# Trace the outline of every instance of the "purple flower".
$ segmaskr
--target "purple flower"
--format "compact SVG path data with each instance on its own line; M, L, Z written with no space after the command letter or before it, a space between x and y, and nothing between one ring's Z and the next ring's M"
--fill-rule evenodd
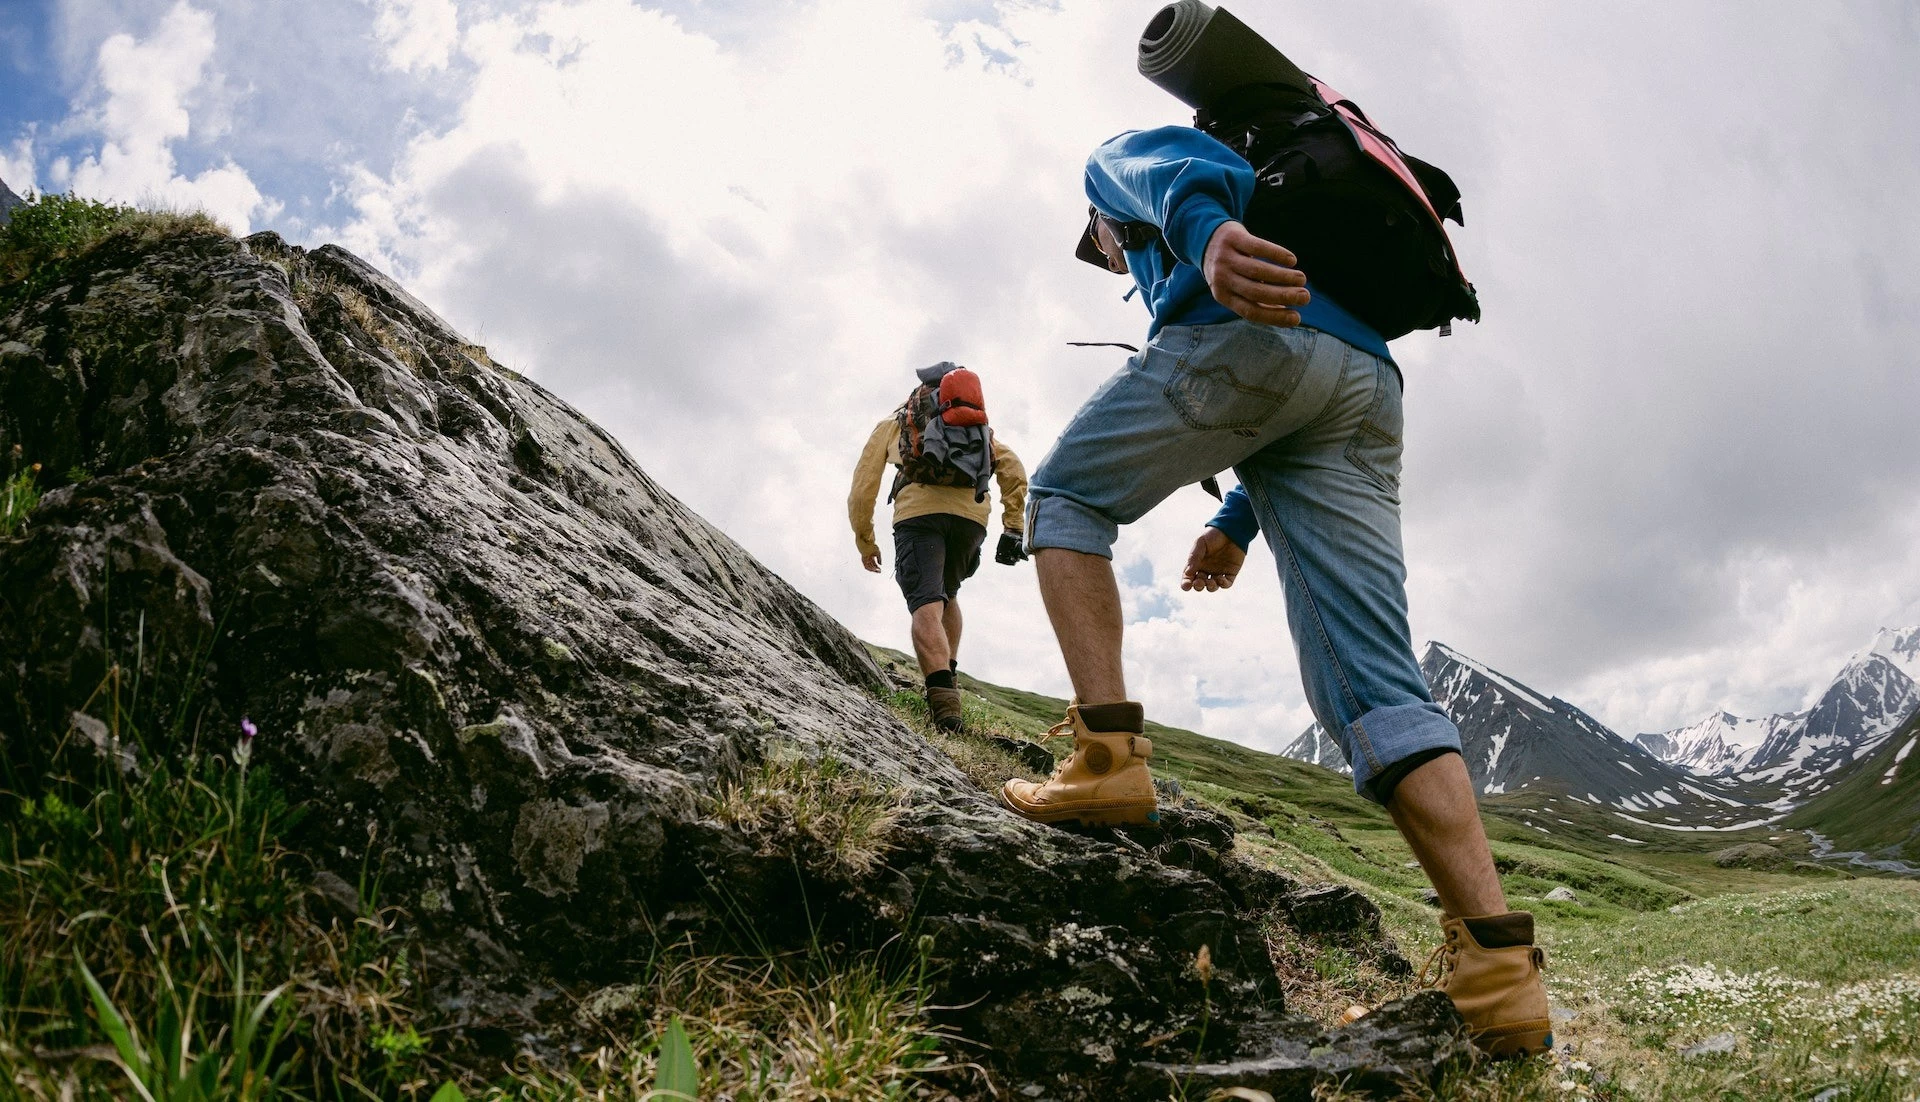
M248 744L258 733L257 727L248 717L243 717L240 723L243 744Z

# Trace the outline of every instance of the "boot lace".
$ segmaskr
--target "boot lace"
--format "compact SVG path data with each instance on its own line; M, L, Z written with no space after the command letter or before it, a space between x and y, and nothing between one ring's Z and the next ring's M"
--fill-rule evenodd
M1457 930L1449 927L1444 941L1432 951L1420 972L1418 983L1421 988L1436 988L1444 990L1448 979L1457 967L1459 951L1459 939Z
M1073 732L1073 725L1071 719L1063 719L1052 726L1039 741L1043 745L1047 742L1059 737L1071 737ZM1058 760L1049 779L1049 783L1059 778L1073 759L1073 755L1069 755Z

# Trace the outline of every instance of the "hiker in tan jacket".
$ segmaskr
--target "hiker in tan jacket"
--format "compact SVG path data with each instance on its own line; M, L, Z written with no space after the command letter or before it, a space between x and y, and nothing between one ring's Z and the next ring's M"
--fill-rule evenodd
M911 635L934 723L952 731L962 727L962 704L957 682L957 654L964 624L956 593L979 566L992 506L985 491L989 473L984 457L990 454L990 477L999 487L1003 533L996 550L996 562L1011 566L1027 558L1023 540L1027 480L1023 464L1005 442L985 430L983 408L974 437L980 446L972 460L957 457L954 465L923 458L903 463L903 428L907 435L907 453L914 453L913 438L941 433L937 388L955 370L971 379L971 373L945 362L919 371L922 384L905 404L875 425L856 465L847 509L863 567L880 573L884 561L874 533L875 501L889 466L899 468L890 497L893 507L894 573L912 616ZM962 486L922 480L969 481ZM978 380L972 380L972 394L978 402ZM923 394L934 400L921 405Z

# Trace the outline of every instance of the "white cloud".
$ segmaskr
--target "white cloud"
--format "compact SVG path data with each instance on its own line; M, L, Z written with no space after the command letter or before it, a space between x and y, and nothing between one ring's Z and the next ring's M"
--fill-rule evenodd
M37 190L36 159L32 136L28 134L16 139L10 149L0 148L0 181L4 181L9 188L23 197L30 191Z
M1467 194L1468 229L1455 233L1489 311L1485 325L1398 342L1409 383L1405 509L1414 627L1583 706L1629 733L1680 725L1720 706L1748 714L1793 706L1920 589L1920 457L1906 444L1920 391L1910 354L1920 327L1919 225L1903 213L1920 154L1902 122L1920 110L1896 30L1877 29L1870 14L1777 7L1725 35L1722 12L1644 7L1636 17L1494 1L1468 7L1370 3L1238 12L1358 99L1411 150L1451 169ZM847 473L868 428L906 391L911 366L951 357L981 369L996 424L1031 466L1120 354L1063 347L1068 339L1138 340L1146 319L1121 286L1071 259L1086 150L1122 128L1184 120L1181 108L1132 72L1131 45L1152 5L1002 3L983 21L944 25L911 4L821 0L708 23L621 0L544 0L515 7L383 8L389 63L434 71L464 99L456 120L417 137L394 165L351 174L358 215L339 238L399 272L444 313L616 432L649 471L867 638L903 645L905 619L890 581L858 571L842 511ZM1129 593L1129 679L1157 717L1272 748L1307 724L1278 584L1262 549L1231 594L1184 595L1169 585L1210 502L1185 490L1123 535L1117 557L1155 567ZM964 666L1001 681L1060 692L1066 686L1031 574L987 564L968 588ZM1825 87L1843 102L1805 100L1803 86Z
M375 36L385 48L387 65L400 70L445 70L458 41L458 12L453 0L376 0Z
M76 193L96 198L205 209L240 233L247 233L256 214L270 216L275 208L256 187L247 171L229 160L190 177L179 173L173 147L193 131L190 101L209 81L208 64L215 47L214 16L179 0L145 40L124 32L107 38L98 49L94 78L103 100L85 121L104 138L99 151L56 175Z

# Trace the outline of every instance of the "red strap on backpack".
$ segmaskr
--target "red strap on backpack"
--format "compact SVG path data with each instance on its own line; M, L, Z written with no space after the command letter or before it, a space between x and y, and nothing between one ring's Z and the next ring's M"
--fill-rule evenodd
M937 401L941 418L946 424L954 426L985 426L988 421L981 384L977 375L967 368L955 368L941 377Z

